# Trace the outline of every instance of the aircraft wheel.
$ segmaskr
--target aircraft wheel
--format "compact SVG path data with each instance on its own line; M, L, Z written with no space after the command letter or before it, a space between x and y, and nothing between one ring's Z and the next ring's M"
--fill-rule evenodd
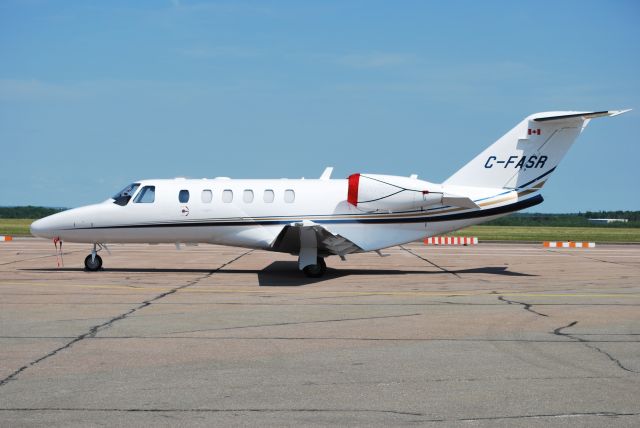
M326 271L326 264L323 257L317 257L317 264L311 265L306 266L303 271L307 277L314 278L318 278L323 276Z
M92 256L91 254L86 257L84 262L85 266L85 270L90 271L97 271L101 269L102 265L102 260L100 256L99 255L95 255L95 257L92 261Z

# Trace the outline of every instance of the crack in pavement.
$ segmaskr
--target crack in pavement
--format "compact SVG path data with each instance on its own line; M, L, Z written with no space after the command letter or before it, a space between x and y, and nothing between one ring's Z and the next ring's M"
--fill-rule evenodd
M640 415L640 412L608 412L605 411L601 412L581 412L565 413L547 414L525 415L502 416L455 419L454 421L472 422L475 421L503 420L518 419L532 419L555 418L578 417L586 417L590 416L607 417L634 416Z
M324 323L335 322L380 319L409 317L423 315L420 313L416 313L412 314L393 315L383 316L364 317L352 318L332 319L324 320L310 321L288 322L242 326L226 327L207 329L203 329L183 331L178 331L163 333L164 334L176 334L191 333L213 331L219 331L252 328L267 327L306 324Z
M450 271L445 268L442 267L422 256L405 247L401 245L398 247L400 248L406 252L407 252L422 260L427 262L433 266L443 271L443 272L451 274L458 278L462 278L457 273Z
M336 303L332 302L312 303L298 303L309 299L296 299L295 303L285 302L253 302L249 303L239 302L159 302L155 304L163 305L198 306L202 305L215 306L298 306L303 305L311 307L316 306L418 306L438 306L447 305L470 306L503 306L499 303L454 302L454 301L433 300L429 302L421 303ZM97 302L70 301L68 302L25 302L3 301L4 305L57 305L61 306L68 305L82 305L86 306L107 305L130 305L130 303L124 302L103 301ZM640 307L640 304L612 303L536 303L535 306L577 306L581 307L602 306ZM37 297L44 296L54 296L82 294L83 293L38 293ZM119 295L130 296L133 294L127 293L93 293L93 295L99 295L110 296ZM31 293L3 293L3 296L11 295L30 296L34 295ZM340 296L340 298L347 297L377 296L380 294L366 294L355 296ZM447 297L459 297L456 294ZM317 299L326 299L330 297L321 297Z
M513 304L522 305L524 310L530 312L539 316L548 317L549 315L538 312L532 309L533 304L531 304L524 302L520 302L518 301L505 299L504 296L499 296L498 299L499 300L506 303L510 305Z
M580 252L564 252L556 250L546 250L552 253L564 254L575 257L583 258L589 260L621 266L627 267L638 268L636 265L627 263L614 262L612 261L599 259L594 257L589 257L578 253Z
M555 329L553 332L554 335L565 337L583 344L587 347L596 351L606 356L610 360L615 363L618 367L628 372L634 373L638 374L639 372L626 367L617 359L607 352L596 346L592 344L595 342L571 334L562 332L562 330L572 327L578 324L578 321L572 321L572 322L564 326Z
M404 379L393 381L356 381L334 382L305 382L303 386L330 386L353 385L400 385L426 383L467 383L480 382L491 383L495 381L528 381L526 382L541 380L581 380L624 379L624 376L569 376L529 377L511 377L507 376L498 380L490 378L447 378L425 379ZM277 386L281 387L288 385L282 384L273 385L270 386Z
M151 305L155 302L188 287L195 285L248 254L255 250L250 250L243 253L202 276L183 285L174 288L142 302L137 306L103 323L93 326L86 332L76 337L62 346L55 349L41 357L36 359L21 367L0 381L0 388L15 379L21 373L30 368L62 351L70 348L75 344L87 338L94 338L98 332L108 329L115 323L124 319L136 312Z
M466 422L504 420L557 418L578 417L608 417L639 416L640 412L622 412L602 411L517 415L505 415L457 418L445 418L433 417L431 413L427 413L416 411L405 411L388 409L346 408L254 408L102 408L65 408L61 407L51 408L0 408L4 412L30 412L34 411L43 412L49 411L70 412L107 412L130 413L372 413L428 418L419 420L422 422Z
M348 341L386 341L409 342L460 342L483 343L498 343L502 342L523 343L575 344L580 342L573 341L555 340L548 339L544 340L540 339L489 339L467 338L399 338L395 337L391 338L377 337L345 337L311 336L304 337L298 336L105 336L101 337L88 337L85 339L100 340L175 340L272 340L325 340L329 341L333 340ZM54 339L72 339L75 337L69 336L0 336L0 339L43 339L47 340ZM640 343L640 340L593 340L588 343Z

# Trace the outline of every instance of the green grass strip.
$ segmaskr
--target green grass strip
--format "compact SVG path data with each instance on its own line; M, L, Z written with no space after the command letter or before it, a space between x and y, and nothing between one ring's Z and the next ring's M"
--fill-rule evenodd
M640 243L640 228L600 227L545 227L537 226L533 227L521 226L481 226L473 226L448 234L452 236L476 236L482 241L579 241L602 242L635 242ZM0 235L23 236L30 236L29 226L35 220L31 219L0 219Z
M477 236L480 241L571 241L580 242L584 241L593 242L640 242L640 228L631 228L585 227L550 227L538 226L534 227L520 226L473 226L451 233L450 236Z

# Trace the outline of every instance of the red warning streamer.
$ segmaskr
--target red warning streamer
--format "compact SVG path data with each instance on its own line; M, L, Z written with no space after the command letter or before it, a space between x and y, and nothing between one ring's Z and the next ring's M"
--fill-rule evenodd
M61 266L64 267L62 248L62 244L63 244L62 240L58 237L56 237L52 239L56 250L56 254L57 266L59 269ZM59 247L58 249L58 245L59 243Z

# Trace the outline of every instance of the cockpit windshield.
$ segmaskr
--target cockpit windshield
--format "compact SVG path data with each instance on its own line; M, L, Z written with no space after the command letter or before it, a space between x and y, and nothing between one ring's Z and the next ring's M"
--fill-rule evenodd
M114 199L114 203L118 205L125 206L129 201L133 195L140 185L139 183L131 183L111 198Z

